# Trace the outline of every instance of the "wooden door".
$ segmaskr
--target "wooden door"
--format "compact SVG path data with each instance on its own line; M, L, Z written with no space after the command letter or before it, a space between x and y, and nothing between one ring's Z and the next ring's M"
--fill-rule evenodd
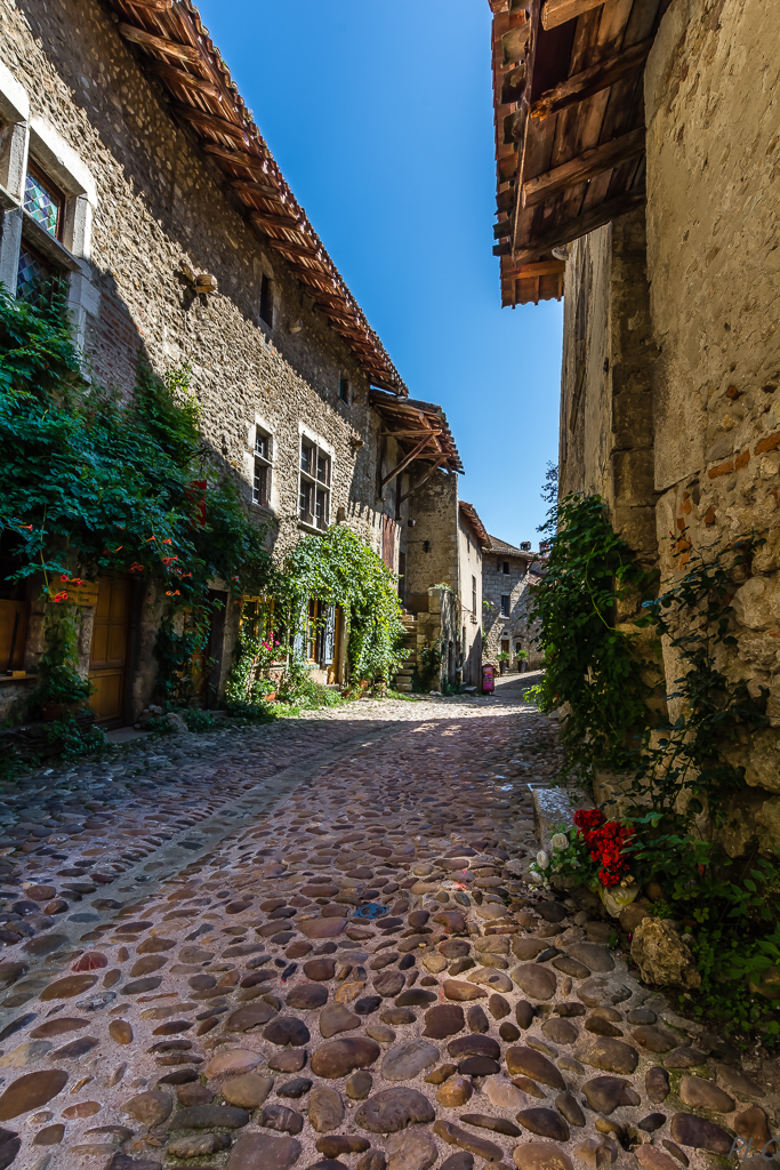
M131 593L129 579L120 577L103 577L99 581L90 655L89 678L94 688L90 698L90 705L99 723L122 723L124 712L131 612Z

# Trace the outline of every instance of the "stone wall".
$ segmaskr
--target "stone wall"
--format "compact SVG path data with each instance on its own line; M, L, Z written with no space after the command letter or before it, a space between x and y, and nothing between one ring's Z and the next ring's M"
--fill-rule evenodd
M749 534L764 540L749 577L739 582L733 601L738 645L722 660L731 678L747 679L754 693L768 689L771 728L734 747L734 760L744 764L751 794L736 811L729 847L739 852L754 834L764 846L780 845L780 343L776 324L780 277L776 198L779 147L776 99L780 66L780 25L769 19L763 0L671 0L646 66L647 206L570 245L566 275L560 482L562 491L598 491L607 502L613 524L645 563L659 567L662 587L673 584L695 552L714 552ZM664 648L666 691L672 691L678 664Z
M460 510L458 510L458 587L460 626L458 641L460 657L459 667L462 681L466 684L475 685L481 683L482 645L482 550L478 538Z
M78 292L79 324L89 376L130 396L137 362L142 357L158 372L188 361L210 455L210 476L237 476L250 511L269 528L269 544L281 558L309 529L298 521L298 472L302 431L317 439L332 454L331 521L345 521L379 553L387 543L387 523L405 520L406 510L395 502L409 480L403 476L379 496L379 420L368 404L368 382L349 348L332 331L282 263L247 224L223 177L199 151L193 137L173 120L163 88L149 80L103 7L88 0L0 0L0 58L30 100L30 124L42 131L30 139L33 155L51 132L87 166L96 192L90 243L83 250L71 284ZM254 438L258 426L273 436L273 489L269 510L251 504ZM135 709L147 702L153 682L153 635L159 614L153 601L143 616L138 674L133 684ZM262 322L259 313L262 276L274 279L273 328ZM219 290L209 297L196 295L186 276L187 270L213 273ZM341 401L339 388L342 375L350 382L350 402ZM395 530L391 560L396 572L401 538ZM397 454L392 441L382 450L389 461Z
M427 609L427 591L431 585L445 584L458 591L458 476L437 471L422 489L411 496L409 515L414 524L408 531L406 546L406 605L412 613Z
M780 26L760 0L674 0L662 22L645 71L648 193L647 242L653 331L660 351L654 372L656 406L655 457L658 544L663 578L672 581L680 571L669 535L684 532L694 550L723 547L749 533L766 541L753 563L753 575L738 587L733 603L738 623L738 646L728 665L731 676L749 679L751 689L768 688L771 728L737 749L754 797L742 822L746 838L753 820L763 844L780 844L780 384L780 335L777 329L780 271L777 220L777 182L780 147L776 96L780 85Z
M542 657L528 610L532 577L529 571L530 559L489 551L483 555L483 658L496 664L502 639L508 639L511 657L508 669L514 671L517 667L517 648L521 648L528 652L527 669L537 669L541 663ZM509 596L509 616L502 615L501 596ZM504 563L508 566L508 574L503 571Z

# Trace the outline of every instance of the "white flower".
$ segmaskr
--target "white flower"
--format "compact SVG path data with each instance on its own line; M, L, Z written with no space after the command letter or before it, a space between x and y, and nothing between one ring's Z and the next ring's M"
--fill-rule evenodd
M549 858L547 852L544 850L540 850L536 856L536 863L541 870L546 870L549 866Z
M544 882L541 874L534 870L529 871L529 880L532 884L536 885L540 885Z
M558 832L553 835L551 839L551 845L553 849L560 851L567 849L569 845L569 840L566 834L561 832Z

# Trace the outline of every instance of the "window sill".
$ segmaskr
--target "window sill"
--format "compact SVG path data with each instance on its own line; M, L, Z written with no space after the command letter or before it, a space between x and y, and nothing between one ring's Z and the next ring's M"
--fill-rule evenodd
M23 239L44 256L58 267L70 271L77 271L81 268L78 259L58 240L52 236L34 220L28 212L23 211L22 231Z
M252 512L257 513L266 518L277 520L279 519L277 511L270 506L260 504L252 500L250 505Z
M319 535L324 535L327 530L327 527L320 527L298 519L297 524L298 528L307 532Z
M19 671L11 673L3 673L0 677L0 683L11 684L16 683L31 682L35 680L37 676L23 671Z

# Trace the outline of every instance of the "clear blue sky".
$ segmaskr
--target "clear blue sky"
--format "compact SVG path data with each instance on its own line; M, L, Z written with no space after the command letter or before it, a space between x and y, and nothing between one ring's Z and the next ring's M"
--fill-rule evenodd
M492 254L495 195L489 5L486 0L210 0L200 0L200 12L286 178L415 397L440 403L445 409L465 466L460 495L475 505L489 531L512 543L537 538L536 528L545 514L539 491L548 459L557 462L557 443L562 305L556 302L502 310L497 260Z

